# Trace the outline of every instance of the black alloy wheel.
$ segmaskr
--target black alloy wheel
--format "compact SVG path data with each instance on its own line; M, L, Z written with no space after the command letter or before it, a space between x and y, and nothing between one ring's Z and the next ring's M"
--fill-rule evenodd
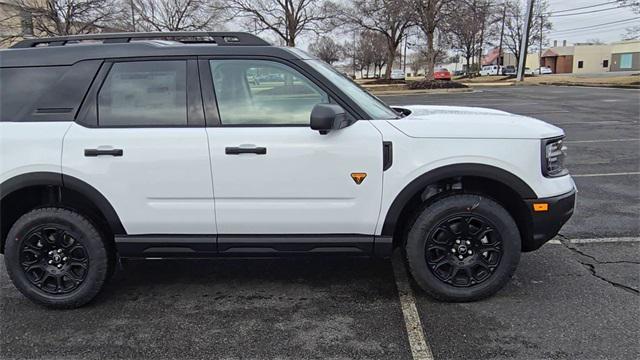
M30 300L45 306L55 308L74 308L82 306L92 300L102 288L106 280L109 269L110 258L105 245L105 238L88 218L75 211L63 208L49 207L33 210L21 216L12 226L6 238L5 251L5 264L10 278L17 289Z
M85 279L90 265L88 256L85 248L70 228L55 224L46 224L31 231L23 239L21 245L20 262L27 278L33 285L50 294L64 294L72 292L80 286Z
M516 223L508 211L499 203L483 195L467 194L451 194L429 203L417 212L415 220L411 223L406 236L405 253L410 272L420 287L433 298L444 301L461 302L478 300L494 294L506 284L516 269L520 257L521 245L520 233Z
M485 218L476 214L462 213L453 215L442 221L431 231L425 244L425 259L431 272L440 280L454 286L463 287L475 286L489 279L499 265L502 255L502 241L498 232L494 230L495 226Z

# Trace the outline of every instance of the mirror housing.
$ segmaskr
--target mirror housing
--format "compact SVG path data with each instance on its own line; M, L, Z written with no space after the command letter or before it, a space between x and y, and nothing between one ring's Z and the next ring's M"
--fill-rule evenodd
M316 104L312 110L310 117L310 126L312 130L318 130L323 135L327 134L329 131L343 128L351 124L344 109L340 106L336 104L320 103L321 104Z

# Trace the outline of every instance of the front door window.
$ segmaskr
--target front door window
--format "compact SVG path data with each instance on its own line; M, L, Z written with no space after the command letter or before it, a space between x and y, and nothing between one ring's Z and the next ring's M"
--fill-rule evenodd
M255 125L309 125L311 111L316 104L329 102L329 96L314 84L291 67L273 61L259 60L211 60L210 65L222 125L248 126Z

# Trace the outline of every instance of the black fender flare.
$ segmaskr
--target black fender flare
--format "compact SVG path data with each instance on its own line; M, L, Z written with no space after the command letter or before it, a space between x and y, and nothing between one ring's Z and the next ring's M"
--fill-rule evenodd
M386 215L383 226L381 236L393 236L402 211L413 196L423 189L428 185L448 178L470 176L490 179L499 182L512 189L523 199L536 199L537 196L533 189L517 176L505 170L489 165L470 163L459 163L445 166L431 170L419 176L408 184L396 197L392 203Z
M114 235L127 235L118 215L113 207L105 197L95 188L82 180L69 175L53 172L31 172L15 176L3 182L0 186L0 201L4 200L6 196L16 191L27 187L36 186L57 186L74 191L86 197L91 203L95 205L104 217L109 225Z

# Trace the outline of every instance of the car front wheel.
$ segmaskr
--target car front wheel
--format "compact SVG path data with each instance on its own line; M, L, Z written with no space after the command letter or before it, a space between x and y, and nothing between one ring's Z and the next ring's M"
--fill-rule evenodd
M5 251L5 261L8 273L17 289L34 302L53 308L74 308L84 305L95 297L102 287L107 277L108 267L108 256L102 236L88 219L76 212L60 208L42 208L31 211L19 218L9 231Z
M408 232L406 244L406 254L409 268L415 280L426 293L439 300L456 302L475 301L492 295L504 286L513 274L519 261L521 248L521 240L516 223L507 211L498 203L481 195L462 194L448 196L432 203L421 211Z

